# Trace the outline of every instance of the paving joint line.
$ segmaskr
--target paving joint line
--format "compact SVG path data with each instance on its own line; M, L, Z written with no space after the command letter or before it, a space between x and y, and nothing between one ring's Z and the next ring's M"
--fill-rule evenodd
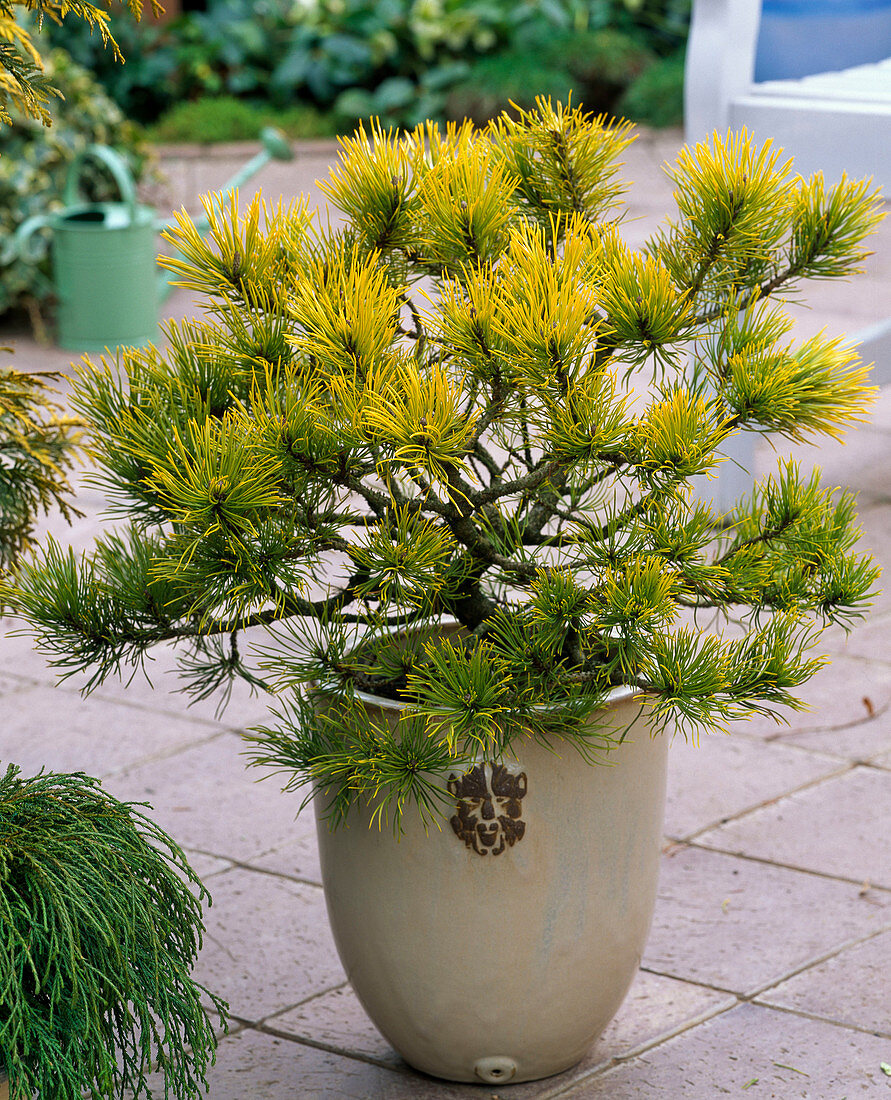
M303 885L311 886L316 889L323 889L323 884L317 881L268 868L258 866L232 856L192 846L187 849L201 855L226 861L230 866L210 873L207 877L209 877L236 869L244 870L277 878Z
M881 1038L891 1039L891 1029L886 1031L873 1029L865 1026L839 1020L804 1010L767 1002L753 1001L756 1007L765 1008L836 1027L846 1030Z
M161 717L173 717L191 724L229 729L233 732L238 732L238 727L225 727L224 723L217 719L211 719L189 714L188 706L177 709L162 707L142 702L135 702L104 693L101 687L88 691L49 680L36 679L31 686L65 693L69 696L77 696L86 700L94 700L148 713Z
M272 1013L260 1018L256 1023L265 1024L269 1021L277 1018L286 1013L309 1004L333 992L351 987L348 978L337 984L315 992L304 998Z
M713 992L738 998L742 996L739 991L716 985L705 980L668 971L659 969L643 962L640 967L641 971L658 977L662 977L677 981Z
M706 1010L666 1031L643 1042L623 1053L615 1055L587 1071L573 1081L560 1086L554 1091L543 1094L540 1100L556 1100L560 1097L571 1097L574 1092L599 1077L603 1076L647 1052L656 1048L737 1007L741 1001L732 992L730 1003L721 1004L710 1010Z
M780 976L744 994L738 994L741 1000L752 1001L766 993L805 972L813 969L851 949L891 931L891 921L861 936L856 936L811 958Z
M785 738L817 733L827 733L847 731L872 722L888 713L891 708L891 698L880 707L875 709L872 713L846 723L822 726L809 726L805 729L792 731L786 733L778 732L762 739L765 744L772 744ZM871 658L863 658L864 663L880 663Z
M169 760L182 753L211 743L224 736L229 735L230 731L224 729L211 732L207 737L200 737L157 752L119 766L101 774L101 778L103 782L107 779L120 777L146 766Z
M295 1044L312 1048L365 1063L390 1072L403 1077L411 1077L415 1075L415 1071L406 1063L395 1065L361 1052L348 1050L333 1044L305 1037L299 1037L262 1023L250 1025L256 1031L276 1037Z
M676 838L666 834L674 843L689 843L706 832L719 828L726 824L737 821L752 813L778 803L786 798L816 786L823 782L839 777L851 771L857 766L855 762L842 760L838 759L838 766L832 771L807 781L780 794L744 808L737 812L710 824L701 827L688 834Z
M891 886L856 878L850 878L830 872L807 868L743 852L708 845L693 841L685 845L701 851L713 852L731 857L795 872L813 876L854 886L862 887L865 881L869 881L869 888L891 895Z

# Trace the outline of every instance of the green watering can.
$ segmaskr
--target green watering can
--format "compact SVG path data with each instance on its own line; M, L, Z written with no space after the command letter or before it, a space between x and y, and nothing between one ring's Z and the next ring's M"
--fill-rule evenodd
M119 346L143 346L157 339L158 305L170 292L173 275L157 270L156 235L171 223L158 219L153 208L137 203L134 181L125 161L109 147L91 144L70 164L63 195L65 206L60 212L29 217L17 230L12 245L13 254L33 263L42 256L44 245L35 248L34 233L48 227L53 230L52 256L58 303L58 342L64 349L96 353ZM286 138L278 131L267 127L261 137L263 148L227 182L222 190L232 190L242 185L271 159L290 161L294 154ZM97 159L109 171L121 194L118 202L84 203L77 188L85 159ZM195 220L202 234L209 226L205 216Z

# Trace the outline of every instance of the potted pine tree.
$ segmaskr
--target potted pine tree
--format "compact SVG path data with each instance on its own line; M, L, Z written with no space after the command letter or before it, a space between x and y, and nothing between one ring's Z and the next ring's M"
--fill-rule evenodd
M865 370L850 347L821 336L793 345L782 301L805 280L855 272L880 202L864 183L797 178L778 153L740 133L683 151L671 169L679 213L636 254L621 241L618 160L633 134L573 107L541 102L482 131L426 125L404 135L359 129L323 187L344 222L316 228L304 200L269 210L258 198L242 213L234 196L206 200L212 230L205 240L184 214L171 237L179 282L208 298L205 318L168 327L168 349L130 350L79 371L74 393L104 482L131 529L104 537L83 560L52 542L19 573L17 602L60 664L97 682L165 641L181 645L186 690L203 696L242 676L278 691L274 720L251 734L253 763L277 768L315 803L330 919L347 971L372 1018L411 1064L439 1076L492 1083L538 1078L573 1064L616 1009L638 963L653 906L668 733L692 735L796 703L795 691L823 662L810 649L823 623L849 624L863 612L879 570L856 552L855 502L787 461L723 516L694 491L693 479L715 473L732 432L770 432L793 440L840 431L868 406ZM242 632L272 635L247 658Z

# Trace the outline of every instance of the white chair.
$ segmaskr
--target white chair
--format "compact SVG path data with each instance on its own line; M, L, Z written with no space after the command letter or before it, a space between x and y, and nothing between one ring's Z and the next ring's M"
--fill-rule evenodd
M871 177L891 195L891 57L878 63L791 79L755 83L753 78L762 0L694 0L685 72L685 125L687 140L701 140L716 130L745 126L760 139L771 138L795 158L795 169L805 175L821 169L830 183L846 172L849 177ZM801 33L808 33L806 20Z
M891 197L891 60L798 78L755 83L753 78L762 0L693 0L691 28L688 41L685 75L685 135L688 142L707 140L713 132L745 127L759 140L770 138L794 158L796 171L806 174L821 170L830 184L845 172L852 178L870 177ZM752 435L733 440L735 449L721 469L716 502L725 508L750 487L754 440ZM865 361L875 361L871 378L880 384L891 383L891 317L851 337Z

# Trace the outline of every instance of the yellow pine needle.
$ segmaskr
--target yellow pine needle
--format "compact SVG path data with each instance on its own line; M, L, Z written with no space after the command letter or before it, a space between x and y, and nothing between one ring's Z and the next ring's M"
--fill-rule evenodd
M516 183L509 175L502 160L496 157L488 142L478 139L454 152L442 152L423 176L418 189L418 202L422 231L422 250L429 261L450 271L494 259L502 249L507 238L507 224L516 212L512 199Z
M434 365L422 373L412 358L394 359L377 388L367 391L367 402L362 411L364 425L376 443L392 453L394 459L409 468L426 472L438 481L447 482L449 468L464 468L464 450L474 430L475 421L467 417L462 407L463 379L456 379L442 365Z
M300 273L289 299L289 312L303 331L290 339L295 347L311 357L330 373L356 374L360 380L372 369L377 360L396 342L403 288L391 285L385 269L379 265L377 252L361 257L357 246L349 250L311 259Z
M553 263L542 232L536 227L526 225L512 230L500 275L501 285L500 308L493 325L518 370L529 375L529 385L547 385L556 378L562 380L596 341L597 327L591 320L596 314L593 290L577 277L572 267Z
M367 247L382 251L407 247L414 242L415 230L412 217L414 184L410 146L393 131L383 131L378 120L372 120L370 136L361 122L354 136L340 138L340 165L331 169L328 182L319 182L320 190L341 210L351 218L365 240Z
M716 422L714 409L710 402L678 387L665 399L650 406L639 426L641 438L641 466L655 471L662 469L687 477L710 470L722 460L714 452L731 429L730 421Z
M667 172L675 183L674 197L680 213L700 247L705 246L711 254L733 248L754 256L767 256L784 232L790 206L795 196L795 186L791 178L792 160L780 161L781 152L768 141L759 147L744 128L723 137L715 133L711 142L700 142L692 149L686 145Z

